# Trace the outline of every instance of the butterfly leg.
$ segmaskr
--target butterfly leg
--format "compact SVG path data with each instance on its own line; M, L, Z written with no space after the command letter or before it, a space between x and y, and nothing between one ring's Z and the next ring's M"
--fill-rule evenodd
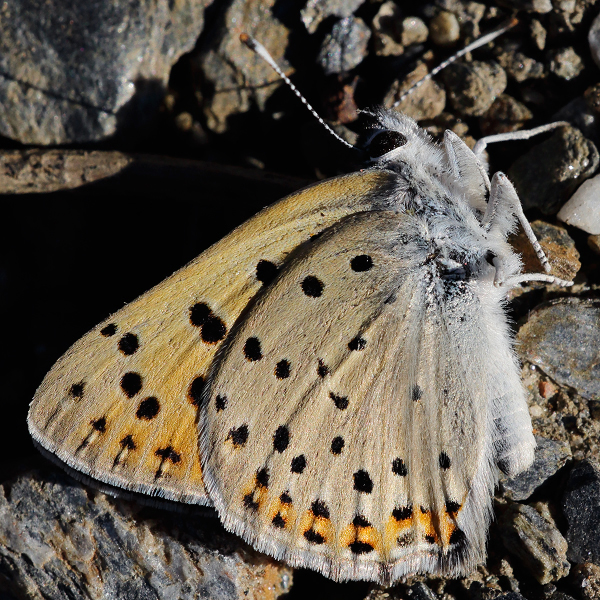
M496 257L493 262L496 269L495 285L512 287L522 282L531 281L541 281L566 286L572 285L572 283L547 274L551 271L548 260L535 235L523 211L521 203L515 188L504 173L498 172L492 177L490 197L487 210L483 220L483 226L488 229L489 236L500 235L505 239L513 228L515 218L518 220L541 263L545 273L523 274L510 277L505 280L503 263L500 257Z
M559 121L552 123L546 124L533 129L508 132L493 135L484 137L477 141L473 149L473 152L479 160L485 161L482 157L485 150L488 144L505 141L525 140L540 134L562 126L571 126L567 121Z

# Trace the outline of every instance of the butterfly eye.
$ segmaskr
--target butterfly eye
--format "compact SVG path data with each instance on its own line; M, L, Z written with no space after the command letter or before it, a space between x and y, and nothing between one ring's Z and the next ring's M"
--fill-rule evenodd
M408 140L401 132L387 130L386 131L382 131L375 135L373 139L369 142L367 150L371 157L377 157L382 156L387 153L406 144Z

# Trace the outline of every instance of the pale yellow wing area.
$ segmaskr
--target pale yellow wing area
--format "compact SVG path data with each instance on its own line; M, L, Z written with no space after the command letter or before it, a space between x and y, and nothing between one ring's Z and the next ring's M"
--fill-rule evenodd
M201 420L201 449L207 488L223 523L261 550L296 566L313 568L336 580L365 579L387 584L408 573L427 572L454 576L468 572L484 555L494 477L490 427L491 398L504 396L503 383L492 389L485 349L489 347L487 329L498 320L481 306L475 288L444 283L431 256L425 222L410 214L381 211L350 215L295 252L272 285L259 296L233 330L210 373ZM476 339L475 354L465 356L461 345Z
M203 386L213 358L240 314L260 289L269 283L292 249L350 213L371 210L385 203L396 177L385 171L370 170L324 182L287 197L260 212L180 270L97 326L72 346L45 377L30 406L28 426L35 441L69 467L99 481L133 491L189 503L208 504L198 453L197 417Z

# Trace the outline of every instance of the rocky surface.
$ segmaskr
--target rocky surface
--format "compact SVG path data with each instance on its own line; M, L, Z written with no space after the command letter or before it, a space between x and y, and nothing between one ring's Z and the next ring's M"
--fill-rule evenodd
M122 0L107 2L100 0L83 3L58 0L47 0L42 4L29 0L3 4L0 10L2 34L0 38L0 134L22 143L51 145L100 141L124 129L148 125L156 114L166 90L171 68L182 54L192 49L203 27L204 10L209 1L184 0L173 4L165 0L134 1Z
M586 460L576 465L571 472L564 491L562 506L568 525L566 536L569 544L568 551L568 558L575 563L585 563L590 562L600 566L600 466L597 461Z
M0 359L5 375L0 380L4 414L0 422L3 495L0 499L0 598L127 597L153 598L274 597L289 590L289 598L460 600L600 600L600 561L597 556L600 403L597 368L600 241L553 217L584 180L597 172L600 104L596 41L589 47L586 34L600 7L597 0L504 0L500 3L442 0L410 4L398 2L233 0L226 3L160 3L46 4L6 3L0 8L2 36L0 91L0 190L5 196L6 233L0 237L0 307L5 318ZM337 584L309 571L288 569L249 549L239 538L226 534L214 519L170 513L107 497L46 467L34 474L19 461L36 455L25 429L26 406L47 369L87 329L173 271L261 207L303 183L351 169L353 156L330 137L265 63L238 41L244 31L260 40L315 107L346 139L356 139L361 107L393 103L403 91L458 48L512 16L515 7L520 24L489 45L475 51L411 94L400 106L438 139L449 128L471 145L480 137L565 119L572 125L527 141L489 145L490 168L510 174L556 274L576 282L569 290L543 285L525 286L510 304L538 448L533 468L498 488L487 562L463 580L413 577L388 590L362 583ZM343 35L336 46L355 58L338 64L328 76L316 60L341 19L364 24L361 48L347 48ZM539 261L517 240L528 270L539 271ZM69 149L45 148L55 143L70 143ZM22 149L18 142L43 146Z
M207 509L196 508L182 514L144 508L142 504L114 499L85 487L59 472L46 472L28 472L11 481L5 482L0 489L0 588L18 598L65 600L115 598L123 600L151 599L208 598L219 600L278 598L292 587L292 569L257 553L223 530L214 515L201 516Z

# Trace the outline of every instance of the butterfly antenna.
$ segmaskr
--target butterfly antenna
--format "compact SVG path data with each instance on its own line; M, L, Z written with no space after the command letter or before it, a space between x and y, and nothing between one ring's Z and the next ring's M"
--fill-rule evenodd
M392 108L396 107L410 94L415 90L433 77L442 70L469 52L486 44L507 31L518 23L518 19L514 18L509 21L504 23L496 29L478 38L440 64L424 77L415 83L397 100L393 103Z
M340 136L325 122L281 69L276 62L263 45L246 33L241 33L240 39L247 47L263 58L282 79L307 108L311 113L324 128L339 141L351 149L356 149L355 147Z

